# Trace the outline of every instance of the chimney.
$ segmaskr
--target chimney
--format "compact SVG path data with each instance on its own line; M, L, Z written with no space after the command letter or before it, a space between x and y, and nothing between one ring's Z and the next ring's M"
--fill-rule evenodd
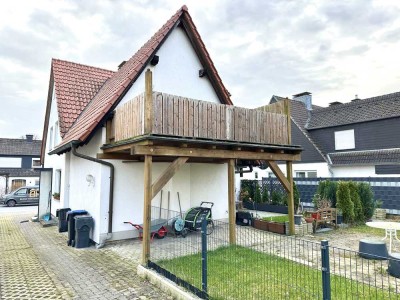
M301 93L293 95L293 100L299 101L304 103L307 110L312 110L312 93L308 92L305 92Z
M26 139L27 141L32 142L33 140L33 135L31 134L26 134Z
M122 66L127 62L125 60L121 62L118 66L118 70L122 68Z
M334 102L329 103L329 107L342 104L344 103L338 101L334 101Z

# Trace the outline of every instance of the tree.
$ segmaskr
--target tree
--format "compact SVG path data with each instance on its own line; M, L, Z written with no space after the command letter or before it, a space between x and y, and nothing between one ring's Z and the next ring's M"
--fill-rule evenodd
M354 205L351 199L350 191L348 183L340 180L337 186L337 191L336 195L337 203L336 207L342 210L343 214L343 218L345 222L350 223L354 220Z
M263 202L262 201L262 199L260 187L257 181L255 185L254 198L254 202L259 203Z
M357 183L353 182L354 181L349 181L348 184L350 191L350 195L352 203L353 201L354 207L354 217L355 221L359 221L360 222L364 221L364 217L363 208L358 191L358 187Z
M266 186L267 185L264 185L262 190L262 194L261 197L262 203L268 203L269 201L269 197L268 190Z
M374 194L371 187L368 183L363 182L358 184L358 191L363 208L363 211L365 220L366 220L370 219L373 215L375 207L374 202Z

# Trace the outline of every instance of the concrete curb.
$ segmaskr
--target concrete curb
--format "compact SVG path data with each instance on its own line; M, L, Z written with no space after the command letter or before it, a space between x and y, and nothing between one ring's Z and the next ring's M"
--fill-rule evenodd
M177 285L173 282L160 275L154 271L146 268L141 265L137 266L137 274L142 277L150 281L154 285L161 289L163 291L170 294L174 299L183 300L199 300L200 298L184 290Z

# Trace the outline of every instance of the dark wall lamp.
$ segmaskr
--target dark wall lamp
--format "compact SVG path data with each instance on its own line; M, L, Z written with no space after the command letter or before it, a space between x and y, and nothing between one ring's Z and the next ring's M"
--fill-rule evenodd
M158 55L154 55L150 62L150 63L152 66L156 66L157 65L159 61L159 57Z

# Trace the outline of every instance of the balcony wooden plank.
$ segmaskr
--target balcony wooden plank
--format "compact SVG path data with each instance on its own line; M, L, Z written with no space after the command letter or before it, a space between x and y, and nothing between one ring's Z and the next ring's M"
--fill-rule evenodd
M193 101L188 100L188 122L187 120L188 126L188 135L186 136L190 137L194 136L194 132L193 128L194 122L193 123L194 118L193 109Z
M173 127L174 125L173 120L174 122L174 106L173 97L169 95L167 95L166 100L167 100L168 108L168 121L167 134L172 135L174 135Z
M197 138L198 136L199 138L199 107L200 103L197 101L195 102L194 103L194 116L193 120L194 120L193 128L194 132L193 137Z

